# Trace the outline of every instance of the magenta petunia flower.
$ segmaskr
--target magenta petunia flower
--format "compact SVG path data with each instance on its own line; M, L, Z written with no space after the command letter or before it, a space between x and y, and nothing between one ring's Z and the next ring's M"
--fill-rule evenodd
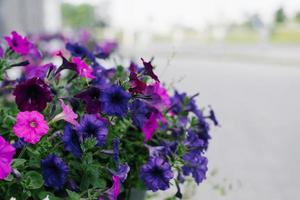
M142 128L142 132L144 133L144 138L146 142L152 139L153 136L155 132L158 127L158 122L160 121L164 124L168 122L166 120L160 112L152 112L148 120L147 120Z
M22 138L27 142L32 144L36 144L40 140L43 135L47 134L47 133L49 129L47 122L44 120L44 116L38 112L36 111L28 112L30 111L26 111L24 112L19 112L16 118L16 122L13 128L13 133L20 138Z
M14 31L12 32L11 33L11 37L9 36L5 36L4 38L11 49L15 52L22 55L26 55L28 54L30 50L33 45L26 37L23 37L20 35L15 31Z
M79 124L76 120L78 116L72 109L69 105L66 105L62 99L60 99L60 103L62 110L62 112L55 116L51 121L53 122L61 120L64 120L74 125L75 126Z
M88 65L85 61L78 57L73 57L72 59L72 63L76 64L76 70L79 75L80 76L86 78L92 79L96 77L92 74L93 70L92 68L88 66Z
M151 97L150 104L156 108L157 109L161 111L165 109L170 107L171 103L170 97L168 94L166 89L158 82L154 83L154 84L147 86L145 93L145 95L149 95Z
M3 137L0 136L0 180L4 179L10 174L11 170L11 164L13 157L15 153L15 148L6 141L5 141Z

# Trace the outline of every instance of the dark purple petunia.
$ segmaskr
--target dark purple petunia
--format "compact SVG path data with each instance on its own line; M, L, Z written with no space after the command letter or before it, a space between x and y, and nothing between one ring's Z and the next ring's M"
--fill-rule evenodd
M140 171L140 176L144 183L145 183L146 187L148 190L152 190L154 192L158 190L165 190L169 188L169 183L170 181L173 177L173 172L172 172L170 164L164 160L158 157L153 157L144 165L143 165Z
M80 93L75 95L75 97L80 99L85 104L86 112L89 114L95 114L100 112L101 110L101 106L100 99L101 91L99 88L95 87L89 87L88 89Z
M153 71L153 67L151 63L151 61L147 62L143 60L145 59L141 58L142 61L144 66L145 72L144 71L145 75L147 75L154 79L155 81L160 82L157 76Z
M84 115L81 119L80 124L76 129L83 137L83 139L90 138L95 138L97 141L97 146L101 146L105 144L108 132L107 123L104 119L99 118L95 115Z
M192 151L187 153L183 156L183 159L185 163L183 167L182 168L183 175L187 176L191 174L197 184L201 183L206 177L206 173L208 169L207 166L208 162L207 158L203 156L197 152Z
M130 73L129 77L130 81L131 88L128 90L133 94L143 94L147 86L146 83L145 83L138 78L137 69L137 67L135 63L131 62L129 67Z
M42 80L39 78L33 78L17 85L13 93L16 97L16 103L21 111L37 111L42 112L46 107L48 102L52 101L52 93L49 86Z
M82 136L71 124L67 124L64 129L64 135L62 136L62 140L64 144L65 149L71 153L76 157L80 157L82 154L81 143L83 139L82 140Z
M115 85L112 86L108 88L107 88L103 91L103 95L101 96L102 108L104 113L111 116L115 116L122 117L127 114L128 110L128 103L130 98L130 94L124 90L121 86Z
M72 56L83 58L88 58L90 61L94 61L95 59L92 53L86 48L82 46L77 43L67 43L66 45L66 49L70 52Z
M120 140L119 138L115 138L114 140L113 138L113 159L116 165L117 169L119 168L119 163L120 165L119 160L119 152L120 144Z
M67 179L68 167L63 161L63 160L54 154L49 154L45 159L41 160L41 168L45 186L48 187L54 188L55 190L59 190L63 188L65 184Z

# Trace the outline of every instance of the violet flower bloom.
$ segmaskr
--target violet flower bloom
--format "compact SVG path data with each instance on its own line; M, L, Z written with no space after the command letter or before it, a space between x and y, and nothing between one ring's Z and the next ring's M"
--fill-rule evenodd
M120 179L119 177L114 175L112 178L113 180L113 185L106 191L104 195L99 197L98 200L118 200L118 196L119 196L121 190L121 186Z
M41 137L47 133L49 129L47 122L44 120L44 116L38 112L36 111L28 112L30 111L27 111L23 112L19 112L16 118L16 122L13 128L13 130L14 134L20 138L23 138L25 142L32 143L30 144L35 144L40 141Z
M48 71L51 70L55 69L55 66L51 63L46 64L41 66L37 66L31 65L25 67L25 75L27 79L31 79L35 77L42 79L44 79L46 76Z
M17 85L13 93L16 97L16 103L21 111L31 111L35 110L40 112L44 110L46 107L48 102L52 101L52 93L49 86L42 80L39 78L34 78L27 80L24 82Z
M2 180L6 178L11 172L11 165L13 157L15 153L15 149L11 144L6 141L5 140L1 135L0 138L0 180Z
M197 184L201 183L206 177L206 173L208 169L207 167L208 161L208 159L197 152L192 152L194 151L186 153L183 157L183 161L184 159L185 164L182 168L183 175L187 176L191 174Z
M55 122L61 120L63 120L70 123L75 126L79 124L76 120L78 116L72 109L69 105L66 105L62 99L59 99L62 110L62 112L55 116L51 121L51 122Z
M80 99L85 105L86 111L89 114L95 114L100 112L101 110L101 104L100 99L101 91L99 88L95 87L90 87L84 91L80 93L75 95L75 97Z
M74 127L69 124L67 124L64 129L64 135L62 136L62 140L64 144L66 150L72 153L75 157L79 157L82 155L81 142L83 141L82 134L78 131Z
M142 167L140 171L140 176L143 181L145 184L147 189L152 191L155 192L159 190L165 190L169 188L169 183L170 181L173 177L173 172L172 172L170 164L161 158L157 157L153 157L144 165Z
M47 187L51 187L55 189L55 190L59 190L63 188L67 180L68 167L63 161L63 160L54 154L49 154L45 159L41 160L41 168L44 181L44 185Z
M95 138L97 141L97 146L101 146L105 144L108 132L107 123L104 119L99 118L95 115L85 115L81 118L80 125L76 127L77 131L82 135L83 139L90 138Z
M108 88L103 91L103 95L101 96L102 108L104 113L111 116L115 116L122 117L126 115L128 111L128 104L130 97L131 97L129 93L125 91L122 87L117 85L114 85Z
M99 45L96 49L95 52L96 50L96 54L95 56L99 58L104 59L108 58L110 55L110 54L114 52L118 46L118 44L116 42L112 41L105 41Z
M146 104L142 100L136 99L131 103L129 107L130 109L131 114L131 118L133 122L134 125L138 128L142 128L147 120L147 116L151 113L151 111Z
M87 58L91 61L94 61L95 59L92 53L86 48L82 46L77 43L67 43L66 45L66 49L73 55L71 56L83 58Z

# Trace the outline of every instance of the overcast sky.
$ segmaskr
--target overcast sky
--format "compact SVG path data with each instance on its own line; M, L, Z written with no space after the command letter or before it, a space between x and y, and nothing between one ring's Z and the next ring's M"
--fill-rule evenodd
M168 26L175 24L182 24L193 27L202 27L210 23L223 23L227 21L234 21L239 22L244 20L246 16L257 12L265 22L270 22L272 19L274 11L281 6L284 7L288 15L293 16L296 11L300 11L300 0L63 0L68 2L77 3L88 2L96 5L104 1L109 2L110 6L109 8L114 25L119 27L131 29L142 28L155 25L155 27L163 29Z

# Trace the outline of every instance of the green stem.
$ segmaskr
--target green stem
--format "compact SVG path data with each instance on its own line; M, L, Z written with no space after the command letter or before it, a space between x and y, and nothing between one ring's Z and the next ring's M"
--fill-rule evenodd
M18 159L22 157L26 150L27 144L25 144L18 157Z

